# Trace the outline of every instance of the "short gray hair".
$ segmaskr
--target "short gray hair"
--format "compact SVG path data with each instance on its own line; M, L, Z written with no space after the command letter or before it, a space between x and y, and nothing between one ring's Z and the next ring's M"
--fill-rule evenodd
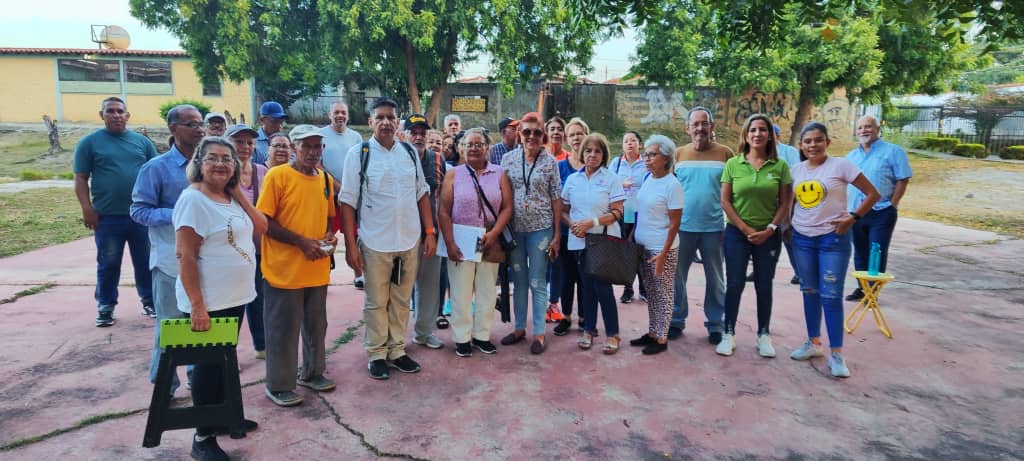
M178 123L181 119L181 112L188 110L194 110L199 111L195 106L188 104L182 104L173 107L168 111L167 116L167 124L170 125Z
M695 106L688 111L687 118L687 124L689 124L690 120L695 112L702 111L706 113L708 117L708 123L714 123L713 116L711 110L705 107L701 106Z
M444 125L447 125L448 121L453 119L458 121L461 125L461 119L459 115L455 114L449 114L444 117L443 122Z
M669 138L663 135L657 134L649 136L644 145L645 150L652 146L658 146L660 154L669 157L670 159L674 157L676 147L674 142Z
M219 145L227 147L230 151L234 167L232 176L226 185L226 191L238 184L240 176L241 166L238 156L233 144L229 139L219 136L207 136L202 139L196 149L192 159L186 167L186 177L190 183L196 183L201 182L203 178L201 166L208 149L213 145Z

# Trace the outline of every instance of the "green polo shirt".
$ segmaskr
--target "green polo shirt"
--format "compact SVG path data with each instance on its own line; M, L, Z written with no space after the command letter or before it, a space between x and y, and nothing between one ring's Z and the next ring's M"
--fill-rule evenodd
M778 159L767 159L760 169L755 171L742 153L727 160L720 182L732 184L732 204L743 221L748 225L757 230L763 230L772 220L779 206L779 196L780 186L792 184L792 179L787 163Z
M129 215L133 189L138 172L142 165L157 155L154 145L147 137L130 130L117 134L99 128L81 139L76 147L74 158L74 173L90 173L90 185L92 205L99 215Z

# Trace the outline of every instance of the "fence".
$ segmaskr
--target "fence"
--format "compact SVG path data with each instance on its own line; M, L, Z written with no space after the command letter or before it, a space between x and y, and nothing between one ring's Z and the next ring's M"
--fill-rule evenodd
M997 153L1007 146L1016 145L1024 145L1024 106L947 106L897 106L883 114L884 123L891 130L896 130L908 136L933 136L954 137L960 139L962 143L984 144L989 152Z

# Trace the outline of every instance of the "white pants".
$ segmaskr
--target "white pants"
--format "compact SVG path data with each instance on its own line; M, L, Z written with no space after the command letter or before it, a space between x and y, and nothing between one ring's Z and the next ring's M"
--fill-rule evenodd
M457 264L449 260L447 264L452 309L451 322L453 340L457 343L466 343L473 339L480 341L490 341L490 334L494 316L497 292L495 284L497 279L499 264L487 262L470 262L464 261ZM475 310L473 307L475 291Z

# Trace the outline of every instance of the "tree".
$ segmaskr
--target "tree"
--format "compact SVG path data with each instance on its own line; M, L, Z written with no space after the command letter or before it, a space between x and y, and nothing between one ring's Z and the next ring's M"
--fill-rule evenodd
M968 119L973 121L976 133L980 139L979 143L991 148L991 139L993 130L1004 117L1024 110L1024 96L1011 94L1007 95L988 92L982 95L965 98L958 98L950 102L952 107L944 108L944 116Z
M561 0L487 1L455 0L405 0L398 3L378 0L275 0L224 2L201 0L131 0L132 14L151 27L163 27L175 34L195 61L197 70L205 80L221 75L236 81L253 76L258 82L281 92L318 88L331 79L353 74L374 82L387 94L408 102L413 110L421 113L424 92L431 93L428 119L435 119L449 79L455 76L458 64L487 52L491 57L494 77L508 94L515 83L528 81L538 76L588 70L593 45L604 29L597 20L583 20L566 27L566 19L575 15ZM538 72L519 72L518 63Z

